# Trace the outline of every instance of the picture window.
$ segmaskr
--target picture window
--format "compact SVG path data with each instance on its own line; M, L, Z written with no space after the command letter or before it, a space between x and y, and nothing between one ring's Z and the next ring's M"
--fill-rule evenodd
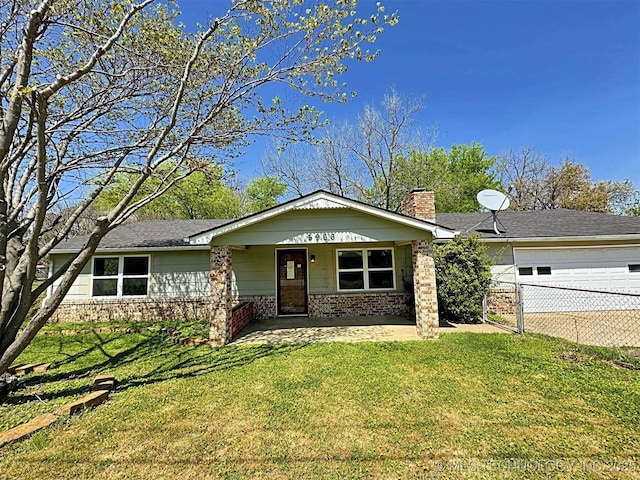
M97 257L93 259L93 271L91 297L98 297L147 296L149 287L149 256L114 256L112 257Z
M390 290L395 288L395 280L393 250L386 248L384 249L350 249L337 251L337 273L339 290Z

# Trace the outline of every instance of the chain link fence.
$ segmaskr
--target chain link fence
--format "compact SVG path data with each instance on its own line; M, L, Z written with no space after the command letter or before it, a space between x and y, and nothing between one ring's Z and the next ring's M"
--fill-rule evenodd
M495 282L485 298L484 307L485 320L491 323L496 323L520 333L527 332L537 333L564 338L577 343L611 347L640 347L640 294L636 293L590 290L565 286L543 285L523 283Z

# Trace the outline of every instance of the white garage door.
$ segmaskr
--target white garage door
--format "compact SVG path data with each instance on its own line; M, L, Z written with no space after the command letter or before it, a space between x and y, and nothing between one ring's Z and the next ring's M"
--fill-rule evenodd
M518 279L520 283L529 284L566 287L599 291L608 291L640 293L640 246L623 247L573 248L539 249L535 248L514 248L514 255L518 270ZM523 291L525 311L570 311L613 310L627 308L630 298L622 299L603 294L573 292L543 288L528 288L524 286ZM638 298L631 298L632 302L638 302ZM615 308L616 303L623 305L619 308Z

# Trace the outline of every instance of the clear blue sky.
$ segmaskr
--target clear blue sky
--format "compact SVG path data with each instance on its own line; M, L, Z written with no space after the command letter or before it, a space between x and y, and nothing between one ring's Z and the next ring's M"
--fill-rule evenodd
M555 163L567 155L589 167L594 180L621 180L628 177L640 188L640 0L540 0L536 1L382 0L388 11L397 10L401 22L380 36L376 45L382 52L374 63L351 65L345 79L358 94L357 99L345 105L322 105L331 121L354 120L365 104L377 104L390 86L409 96L425 96L425 108L418 120L425 128L438 124L438 146L476 142L483 144L488 154L496 155L530 144ZM180 4L186 24L205 14L218 14L228 3L223 1L181 0ZM237 165L244 177L259 176L262 146L257 143ZM374 8L375 1L363 0L361 9Z

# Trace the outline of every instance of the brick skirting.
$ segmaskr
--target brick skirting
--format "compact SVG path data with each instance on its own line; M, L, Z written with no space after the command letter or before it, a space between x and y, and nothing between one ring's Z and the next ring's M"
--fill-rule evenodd
M211 302L209 297L197 297L195 298L135 298L111 300L105 299L95 300L69 301L61 304L51 318L50 322L105 322L117 320L138 321L157 321L170 320L193 321L209 320L211 313Z
M314 317L372 316L380 316L385 315L404 316L409 315L412 310L411 297L403 292L380 292L372 293L368 293L315 294L309 296L309 316Z
M517 297L515 287L498 287L496 288L491 288L487 293L487 309L489 313L500 315L516 315L517 311Z
M160 321L167 320L200 321L210 319L212 314L212 303L210 297L199 297L195 298L163 298L95 299L63 302L52 317L51 322L105 322L118 320L137 321ZM372 316L390 315L405 316L411 315L412 309L411 296L404 292L370 292L366 293L318 294L309 295L309 315L313 317ZM265 319L277 316L275 296L242 296L237 299L231 317L231 335L234 336L253 319Z
M238 303L253 303L253 313L255 319L263 319L277 317L276 306L276 296L261 296L255 295L253 296L241 296L237 299Z
M254 318L254 311L253 304L249 302L245 302L237 305L232 309L231 324L231 339L235 338Z
M374 316L388 315L401 316L409 316L413 313L412 297L404 292L369 292L365 293L309 294L309 316L314 317ZM254 306L254 315L256 319L272 318L277 316L276 300L275 296L240 296L238 302L251 302Z

